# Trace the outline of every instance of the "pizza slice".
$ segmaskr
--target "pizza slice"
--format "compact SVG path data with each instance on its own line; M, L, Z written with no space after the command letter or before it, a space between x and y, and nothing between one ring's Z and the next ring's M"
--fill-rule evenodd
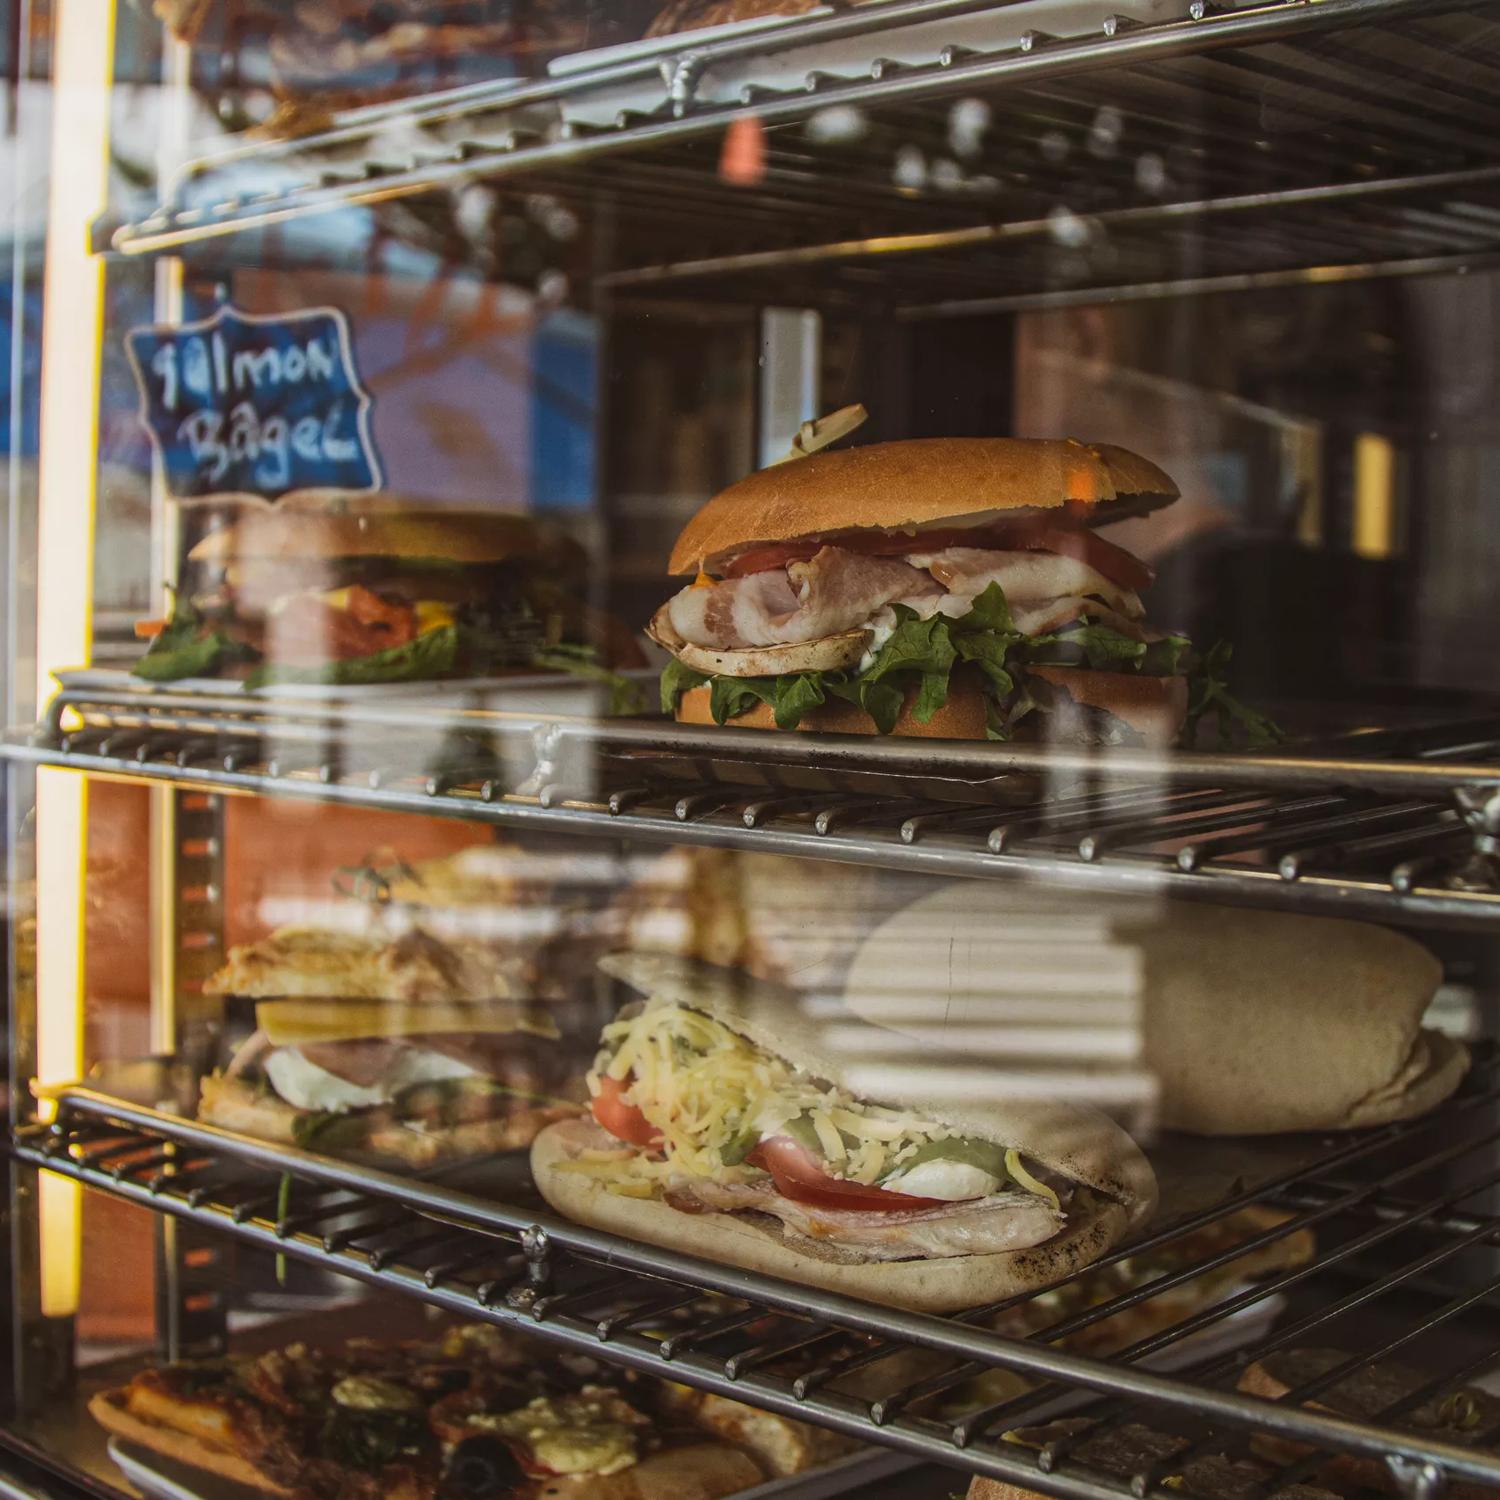
M112 1434L184 1465L287 1500L435 1500L441 1455L426 1421L426 1402L408 1386L392 1378L349 1373L299 1345L260 1357L181 1363L139 1372L123 1387L99 1393L89 1403L90 1414Z
M613 1385L591 1384L532 1395L514 1381L479 1381L433 1405L431 1424L444 1449L446 1482L461 1495L509 1495L519 1500L639 1500L717 1500L759 1483L764 1475L751 1457L730 1443L706 1441L700 1432L666 1427Z

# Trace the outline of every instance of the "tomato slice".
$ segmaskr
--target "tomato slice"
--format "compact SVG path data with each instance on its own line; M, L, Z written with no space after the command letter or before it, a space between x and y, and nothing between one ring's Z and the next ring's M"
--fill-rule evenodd
M591 1108L596 1122L615 1138L638 1146L658 1146L662 1138L637 1106L625 1100L623 1096L629 1089L632 1079L618 1080L602 1075L599 1080L599 1091L593 1098Z
M1132 554L1082 525L1079 517L1050 513L1002 521L984 527L935 529L918 534L858 532L749 548L723 567L723 577L733 579L811 559L823 545L834 545L871 556L903 556L913 552L936 552L953 546L993 550L1043 550L1080 559L1119 587L1135 591L1148 586L1154 577L1152 569Z
M817 1158L799 1143L788 1136L777 1136L762 1142L746 1159L769 1172L778 1192L789 1199L815 1206L856 1210L898 1211L942 1206L947 1200L911 1196L834 1178L825 1173Z
M826 542L816 540L772 544L753 548L737 556L724 566L722 573L727 580L784 567L793 562L810 560Z
M348 608L338 609L311 593L294 596L272 618L269 632L276 660L291 665L307 665L360 658L410 643L416 636L415 612L409 604L390 604L372 591L357 585L349 590Z

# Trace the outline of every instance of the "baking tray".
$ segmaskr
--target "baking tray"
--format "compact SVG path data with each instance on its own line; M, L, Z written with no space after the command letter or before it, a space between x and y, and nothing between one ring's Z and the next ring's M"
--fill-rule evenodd
M894 1476L921 1466L924 1460L905 1454L875 1448L849 1455L807 1473L772 1480L735 1494L734 1500L819 1500L852 1493L872 1493L871 1486L880 1485ZM116 1437L108 1443L108 1453L132 1485L148 1500L264 1500L263 1492L195 1469Z

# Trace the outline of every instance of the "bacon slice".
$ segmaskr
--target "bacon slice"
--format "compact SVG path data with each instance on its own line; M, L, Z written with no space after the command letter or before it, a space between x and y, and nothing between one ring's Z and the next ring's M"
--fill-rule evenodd
M708 586L686 588L668 603L668 622L687 643L721 650L803 643L817 640L860 626L889 601L938 594L938 585L908 563L892 558L869 557L837 547L824 547L810 560L790 564L784 573L776 569Z
M1064 599L1097 597L1121 614L1137 620L1145 614L1139 598L1132 590L1121 588L1079 558L1038 551L994 551L972 548L954 547L931 553L910 555L909 562L928 571L950 594L972 598L980 594L992 583L999 583L1013 612L1026 611Z

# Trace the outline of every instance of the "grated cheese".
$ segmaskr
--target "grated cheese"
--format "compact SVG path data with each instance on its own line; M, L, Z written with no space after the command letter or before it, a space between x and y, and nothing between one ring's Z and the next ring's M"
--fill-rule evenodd
M1013 1179L1025 1189L1048 1200L1055 1211L1060 1209L1060 1201L1057 1194L1053 1189L1030 1174L1024 1166L1018 1149L1012 1148L1006 1152L1006 1167Z
M624 1085L623 1101L638 1108L662 1140L658 1155L636 1152L624 1173L617 1153L594 1153L579 1158L571 1167L608 1180L611 1190L627 1196L651 1196L674 1173L732 1185L765 1179L761 1168L725 1163L725 1149L785 1133L789 1123L802 1119L811 1127L830 1175L865 1185L876 1185L926 1144L960 1137L956 1130L907 1111L862 1102L767 1053L710 1016L672 1001L655 997L633 1014L604 1027L601 1049L587 1077L590 1095L597 1095L604 1077ZM1017 1184L1058 1206L1057 1195L1027 1171L1014 1148L1007 1155L1007 1164Z

